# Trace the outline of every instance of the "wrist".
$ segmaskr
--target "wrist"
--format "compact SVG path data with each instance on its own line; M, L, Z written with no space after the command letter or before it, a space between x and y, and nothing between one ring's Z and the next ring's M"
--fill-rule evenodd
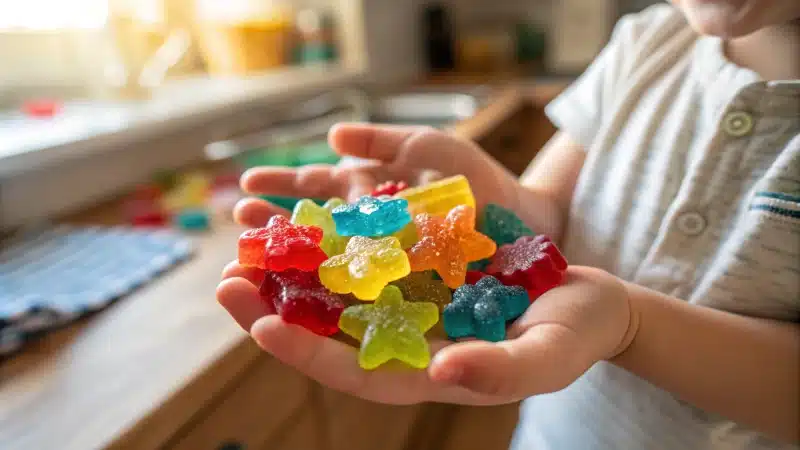
M635 295L635 285L620 279L618 279L624 288L626 302L628 306L628 326L617 348L611 354L612 356L607 361L615 363L624 358L633 346L639 332L641 324L641 307L639 299L638 301L639 296Z

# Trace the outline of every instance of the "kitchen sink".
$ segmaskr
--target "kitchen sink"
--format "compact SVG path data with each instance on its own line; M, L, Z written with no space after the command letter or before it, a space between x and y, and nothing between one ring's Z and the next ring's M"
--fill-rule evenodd
M369 119L374 122L397 124L419 124L440 127L449 125L474 116L485 103L487 95L477 88L465 91L445 91L419 90L374 94L368 95L370 100Z
M426 125L437 127L446 127L473 116L485 105L488 97L486 89L482 87L458 89L444 87L440 89L375 90L345 89L326 93L289 107L280 108L263 115L270 118L260 129L241 134L208 144L205 149L207 158L216 160L228 159L252 150L267 151L271 148L324 139L330 127L335 123L350 121L396 124Z

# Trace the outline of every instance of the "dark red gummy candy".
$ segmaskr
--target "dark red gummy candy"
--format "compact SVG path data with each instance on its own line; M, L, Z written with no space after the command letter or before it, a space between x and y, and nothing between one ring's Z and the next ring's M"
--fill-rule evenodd
M246 231L240 236L238 244L238 255L239 263L244 266L254 266L262 269L274 271L281 271L291 268L307 271L316 270L321 263L327 259L325 252L319 247L323 234L322 229L312 226L297 225L290 223L288 219L282 216L273 216L265 227Z
M467 271L466 274L465 284L473 285L477 283L481 279L489 275L480 271Z
M396 182L392 181L388 181L379 185L372 191L371 196L373 197L377 197L385 195L392 196L403 190L408 189L408 184L404 181Z
M547 236L539 235L535 236L522 236L513 243L500 246L486 269L487 273L496 276L504 285L515 286L521 286L527 289L531 302L550 289L560 285L564 280L568 263L557 247Z
M332 335L339 331L338 321L346 305L342 297L331 292L321 284L317 271L307 272L294 269L288 269L282 272L267 272L260 288L260 292L262 300L270 303L276 311L286 322L301 326L319 335L326 336Z

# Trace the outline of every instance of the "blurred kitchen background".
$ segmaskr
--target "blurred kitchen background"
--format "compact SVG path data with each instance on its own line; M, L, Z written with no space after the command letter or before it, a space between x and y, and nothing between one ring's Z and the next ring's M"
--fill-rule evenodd
M520 174L556 130L543 113L544 106L568 86L604 46L617 19L655 1L597 0L0 0L0 449L78 450L99 448L201 450L279 449L284 450L434 450L506 449L518 416L517 404L478 409L435 403L397 407L374 404L322 387L260 351L213 299L221 269L236 256L236 241L242 229L231 221L232 206L242 197L237 178L247 168L343 162L325 141L328 128L339 120L431 125L474 141L513 173ZM292 209L298 198L265 196L281 206Z
M200 127L209 143L264 128L262 121L275 108L258 108L301 97L307 92L328 91L338 87L401 86L417 83L476 86L506 82L528 82L556 77L567 80L581 72L602 47L617 17L653 2L625 0L500 0L489 2L478 0L153 0L27 0L23 2L0 2L0 227L48 216L102 195L94 189L101 184L105 195L152 171L186 163L199 155L181 155L181 150L144 156L144 141L189 127ZM61 197L56 201L40 179L31 183L9 182L10 178L34 173L48 165L81 159L80 166L62 166L63 176L94 164L94 171L108 174L106 181L85 188L87 177L76 176L75 201ZM114 149L135 146L138 157L124 165L126 176L99 163ZM48 199L36 204L22 200L22 194Z

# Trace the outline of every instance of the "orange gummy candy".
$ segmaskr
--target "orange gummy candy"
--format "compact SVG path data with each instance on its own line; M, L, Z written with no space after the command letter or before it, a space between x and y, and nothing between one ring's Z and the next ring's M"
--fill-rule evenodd
M426 214L420 214L413 218L419 235L419 241L407 251L412 271L435 270L447 286L454 289L464 284L467 270L467 263L491 257L496 249L496 244L491 239L475 230L475 220L476 214L474 208L462 204L450 210L445 218Z

